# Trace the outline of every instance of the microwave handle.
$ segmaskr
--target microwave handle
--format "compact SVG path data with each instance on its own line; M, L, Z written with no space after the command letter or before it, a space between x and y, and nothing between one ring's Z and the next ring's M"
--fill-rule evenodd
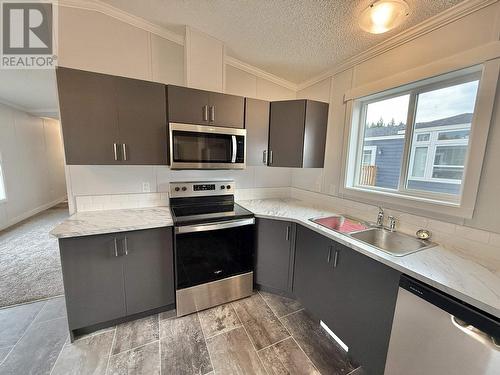
M231 137L232 141L232 152L231 163L236 163L237 149L237 145L236 136L234 135Z

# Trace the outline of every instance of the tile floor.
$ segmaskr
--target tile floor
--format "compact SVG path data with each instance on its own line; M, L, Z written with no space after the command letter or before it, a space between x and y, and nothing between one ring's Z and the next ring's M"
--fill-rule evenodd
M73 343L69 342L63 297L0 310L0 374L48 374L52 375L73 374L176 374L329 374L358 374L358 370L347 359L341 348L308 315L298 302L268 293L260 292L248 298L180 318L170 318L171 314L165 313L148 317L97 332L80 338Z

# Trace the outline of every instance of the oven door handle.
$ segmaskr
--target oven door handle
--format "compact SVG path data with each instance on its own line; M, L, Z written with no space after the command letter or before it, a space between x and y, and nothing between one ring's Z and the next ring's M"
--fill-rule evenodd
M229 221L216 222L212 223L197 225L180 226L175 228L175 233L178 234L199 232L216 230L225 229L243 226L255 224L255 218L249 218L247 219L241 219Z
M235 163L236 162L237 150L237 143L236 136L234 135L230 138L232 138L232 152L231 163Z

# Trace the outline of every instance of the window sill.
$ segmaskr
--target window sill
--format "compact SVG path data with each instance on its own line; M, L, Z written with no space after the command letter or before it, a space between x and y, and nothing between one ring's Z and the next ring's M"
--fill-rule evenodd
M357 186L355 187L346 187L346 189L351 190L374 194L376 195L380 194L388 196L397 198L410 200L430 203L435 205L455 207L460 207L460 203L457 201L446 201L435 198L426 197L409 194L405 194L400 192L393 192L386 190L370 189Z
M435 199L404 194L380 190L367 189L360 187L342 187L341 192L342 198L353 200L372 205L382 205L387 208L422 216L431 217L444 220L449 220L453 222L460 223L463 219L472 218L473 210L463 206L458 202L443 201Z

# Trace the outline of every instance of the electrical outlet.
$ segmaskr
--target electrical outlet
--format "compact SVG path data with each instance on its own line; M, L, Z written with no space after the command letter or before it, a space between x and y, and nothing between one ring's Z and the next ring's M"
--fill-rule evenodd
M142 192L147 193L151 191L150 184L149 182L143 182L142 185Z

